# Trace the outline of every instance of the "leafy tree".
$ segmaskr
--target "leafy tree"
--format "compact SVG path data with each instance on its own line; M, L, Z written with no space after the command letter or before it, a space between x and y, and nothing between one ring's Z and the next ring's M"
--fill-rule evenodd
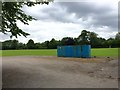
M64 37L61 41L61 45L74 45L75 43L74 39L71 37Z
M2 48L3 50L7 50L8 48L8 50L13 48L11 47L12 45L12 40L7 40L2 43Z
M27 49L26 44L20 43L18 45L18 49Z
M74 43L75 45L79 45L78 38L74 38Z
M120 40L120 32L118 32L115 37L115 39Z
M84 30L80 33L82 34L78 36L78 42L82 45L86 44L90 44L90 32L86 30Z
M28 0L22 0L22 2L2 2L2 26L0 26L1 27L3 28L0 30L0 32L1 32L5 34L10 33L11 33L11 36L9 37L15 36L16 38L19 34L20 37L22 35L26 37L28 34L29 36L29 34L25 32L17 26L16 22L19 21L20 21L25 24L28 25L29 25L28 21L35 20L35 18L31 17L33 16L27 15L22 11L22 7L25 5L27 5L29 7L33 6L37 4L50 4L48 3L54 0L35 0L35 2L32 2ZM28 1L30 2L27 2Z
M106 47L105 43L106 39L104 38L99 37L98 39L97 37L97 44L93 47L99 48Z
M39 43L35 43L35 49L41 49L41 44Z
M65 38L62 38L61 43L61 45L66 45L67 37L63 37Z
M115 37L115 41L114 42L116 46L116 47L120 47L120 32L118 32Z
M66 42L67 45L74 45L75 43L73 38L68 38Z
M97 36L99 35L94 32L90 32L89 36L90 34L89 38L90 36L90 43L92 47L94 47L98 45L98 37Z
M27 44L27 48L30 49L34 49L35 47L34 41L31 39L30 39Z
M56 49L57 48L57 44L55 39L53 37L52 40L49 42L48 47L49 45L49 49Z
M50 48L49 45L50 42L49 41L45 41L45 46L49 49Z
M107 40L107 44L109 48L113 47L113 44L114 38L110 38Z
M12 40L11 44L12 42L11 46L11 49L18 49L18 40Z

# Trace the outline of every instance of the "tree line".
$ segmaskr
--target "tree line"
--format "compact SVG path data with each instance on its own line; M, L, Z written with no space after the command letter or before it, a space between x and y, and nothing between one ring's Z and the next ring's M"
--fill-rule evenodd
M41 43L39 42L40 43L36 43L31 39L25 44L26 43L21 43L17 40L8 40L3 42L2 41L0 45L1 45L0 47L3 47L1 48L0 49L5 50L10 50L25 49L56 49L58 45L59 46L72 45L91 45L92 48L116 48L120 47L120 32L118 32L115 37L116 38L111 38L107 39L100 37L97 36L99 35L94 32L92 32L85 30L83 30L79 36L75 38L71 37L65 37L60 40L55 40L53 37L50 41L46 41Z

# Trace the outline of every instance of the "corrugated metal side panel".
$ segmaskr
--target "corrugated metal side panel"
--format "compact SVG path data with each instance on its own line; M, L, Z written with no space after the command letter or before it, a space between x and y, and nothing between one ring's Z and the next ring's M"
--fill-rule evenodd
M73 46L64 46L65 50L65 57L73 57Z
M62 52L64 57L81 57L81 46L63 46Z
M72 47L73 57L77 57L76 56L77 51L76 53L76 47L74 46Z
M63 45L61 48L61 54L63 58L65 55L65 49Z
M89 45L81 45L77 46L58 46L57 49L57 53L58 57L77 57L90 58L91 56L91 46Z
M91 56L91 46L89 45L82 45L81 48L81 52L82 52L81 56L84 58L90 58Z
M57 49L57 56L59 57L63 56L62 55L61 56L62 52L61 46L58 46Z
M72 46L73 50L73 57L80 57L80 46Z
M81 46L75 46L76 48L76 57L81 57Z
M65 57L66 52L65 51L65 46L58 46L57 49L57 56L60 57Z

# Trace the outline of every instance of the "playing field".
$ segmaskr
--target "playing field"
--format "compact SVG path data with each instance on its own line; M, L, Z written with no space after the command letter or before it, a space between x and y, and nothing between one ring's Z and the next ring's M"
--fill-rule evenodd
M22 55L29 56L56 56L57 54L57 50L55 49L48 49L50 50L46 49L41 49L43 50L1 50L0 52L0 56L24 56ZM113 57L117 57L118 55L118 48L98 48L100 49L97 48L95 49L91 49L91 54L92 56L105 57L103 56L107 57L108 56Z

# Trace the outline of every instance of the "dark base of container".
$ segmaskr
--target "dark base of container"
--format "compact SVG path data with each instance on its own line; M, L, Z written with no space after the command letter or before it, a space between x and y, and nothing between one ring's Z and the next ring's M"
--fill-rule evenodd
M59 57L70 58L93 58L91 57L72 57L60 56L56 56Z

